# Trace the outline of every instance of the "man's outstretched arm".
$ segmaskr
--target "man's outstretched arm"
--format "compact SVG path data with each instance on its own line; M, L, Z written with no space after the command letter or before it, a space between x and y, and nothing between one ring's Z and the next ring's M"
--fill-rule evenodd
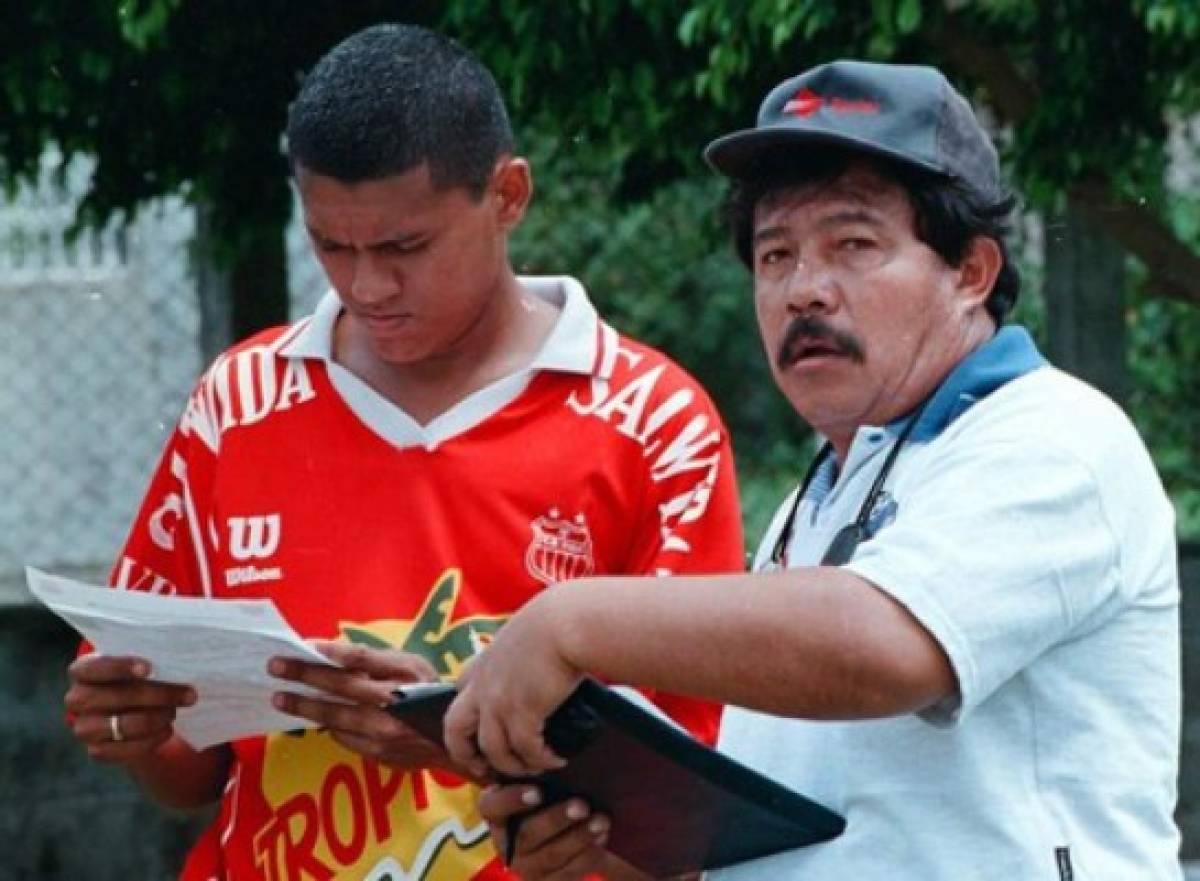
M599 578L561 584L537 598L507 624L488 651L468 668L460 684L461 693L447 716L446 739L451 755L462 762L514 774L534 772L559 765L541 737L542 723L584 673L748 707L780 715L820 719L874 718L919 711L954 693L956 682L950 663L936 640L901 604L857 575L838 568L805 568L772 573L667 579Z

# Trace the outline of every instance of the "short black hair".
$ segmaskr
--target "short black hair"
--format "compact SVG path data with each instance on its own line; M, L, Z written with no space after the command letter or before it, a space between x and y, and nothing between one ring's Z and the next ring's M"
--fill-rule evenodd
M785 148L764 153L744 178L733 180L727 204L727 213L737 255L748 268L753 264L752 248L755 207L761 199L773 193L797 187L833 183L854 163L865 162L884 179L895 183L905 191L916 214L915 235L950 265L959 266L974 238L981 236L996 240L1002 255L1002 267L984 307L999 326L1016 303L1020 290L1020 274L1010 255L1005 239L1010 230L1010 218L1018 201L1012 193L1000 193L988 198L954 180L900 162L834 147L805 150L802 160Z
M288 114L287 147L290 164L349 184L401 174L427 162L435 188L465 187L476 199L483 194L499 156L513 151L513 135L504 103L493 76L474 55L452 39L420 27L400 24L381 24L359 31L330 50L306 76Z

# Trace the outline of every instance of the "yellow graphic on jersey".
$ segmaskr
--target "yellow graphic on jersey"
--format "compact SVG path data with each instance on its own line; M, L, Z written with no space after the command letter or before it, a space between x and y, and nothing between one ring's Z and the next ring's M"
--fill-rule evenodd
M255 836L255 857L266 881L460 881L471 877L495 855L475 805L478 789L450 773L431 769L399 770L367 759L340 746L324 731L307 730L268 736L264 750L262 792L274 816ZM365 624L341 624L343 639L379 648L398 648L425 656L445 678L453 678L469 659L487 644L507 616L477 616L450 621L463 582L460 569L448 569L440 577L413 621L384 620Z

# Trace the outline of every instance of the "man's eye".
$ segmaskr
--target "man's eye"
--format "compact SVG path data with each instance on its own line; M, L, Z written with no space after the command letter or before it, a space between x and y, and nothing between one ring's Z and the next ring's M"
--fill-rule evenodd
M783 248L775 248L764 251L760 255L758 261L760 265L767 266L779 264L787 259L788 255L788 250Z
M849 237L841 240L839 246L842 250L849 251L858 251L867 250L874 247L874 241L870 239L853 237Z

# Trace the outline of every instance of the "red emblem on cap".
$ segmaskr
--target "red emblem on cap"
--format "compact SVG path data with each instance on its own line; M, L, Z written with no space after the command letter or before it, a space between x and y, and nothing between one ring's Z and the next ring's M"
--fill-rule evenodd
M795 94L782 108L782 114L804 117L811 116L824 107L837 114L875 114L881 111L880 103L870 99L850 99L838 97L827 99L805 87Z
M806 87L795 94L784 106L782 112L786 115L792 115L804 117L809 116L817 112L824 103L824 99Z

